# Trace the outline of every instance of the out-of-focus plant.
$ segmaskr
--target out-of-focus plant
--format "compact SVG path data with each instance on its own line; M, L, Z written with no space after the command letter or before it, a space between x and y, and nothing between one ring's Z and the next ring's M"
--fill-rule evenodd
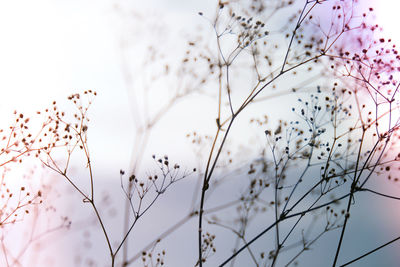
M363 6L355 0L333 1L314 0L282 1L218 1L216 16L201 12L197 13L214 33L212 38L189 41L179 64L175 65L166 62L168 52L151 45L141 65L148 68L138 78L129 64L130 42L124 39L121 43L123 73L127 88L131 94L135 140L130 168L119 171L119 181L124 202L122 238L114 237L99 203L88 139L90 128L88 111L96 92L91 90L69 96L76 113L62 112L56 102L42 113L44 121L37 135L31 134L27 126L28 119L19 113L10 134L4 137L4 164L21 160L22 155L29 154L39 159L42 164L64 178L93 212L109 253L111 266L128 266L140 261L145 266L169 266L165 249L158 249L166 236L170 235L191 219L196 218L197 242L190 241L197 255L192 263L183 262L182 266L224 265L289 266L297 264L328 233L334 233L335 250L325 264L335 266L344 261L340 258L347 227L352 219L352 210L357 209L357 199L360 194L373 194L393 201L400 198L381 192L372 181L386 177L392 182L398 182L395 171L399 156L396 150L399 123L397 95L398 91L398 52L388 39L379 37L379 26L370 24L369 18L373 8ZM129 243L134 240L132 232L137 223L172 185L196 171L188 171L165 156L151 156L157 170L143 172L145 157L153 129L178 102L193 94L203 94L211 97L215 111L215 134L204 133L203 129L195 129L186 136L196 146L199 163L199 183L194 192L196 206L174 225L167 227L153 223L152 228L167 228L151 242L133 250ZM23 195L14 206L5 200L1 215L2 225L13 223L25 206L36 204L42 193L25 194L25 186L18 191ZM80 155L88 180L73 176L71 162L74 155ZM400 239L396 237L366 253L362 252L340 266L350 265ZM291 114L273 117L274 109L291 110ZM220 243L218 237L231 234L233 243ZM241 141L244 145L235 147L241 136L252 137ZM125 9L117 5L117 10L124 16ZM14 195L5 189L7 193L5 199L11 199ZM155 95L167 96L160 101ZM268 241L259 245L260 238Z

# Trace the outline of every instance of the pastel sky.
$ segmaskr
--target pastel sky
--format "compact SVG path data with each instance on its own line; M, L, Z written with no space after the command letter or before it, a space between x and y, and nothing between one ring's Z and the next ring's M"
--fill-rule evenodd
M120 18L119 13L115 11L115 5L120 5L125 1L100 0L68 1L40 0L36 1L21 0L17 1L0 1L0 76L0 89L5 96L0 109L3 115L0 122L6 123L12 111L16 109L27 112L32 112L47 105L53 100L61 100L70 94L92 88L99 92L93 112L104 120L95 127L104 133L107 129L103 127L118 129L122 126L109 118L126 115L121 121L130 121L129 95L122 74L120 45L121 37L128 33L123 31L144 31L146 25L123 25L127 21ZM149 1L130 1L130 10L136 14L159 14L172 29L189 30L204 21L194 16L199 10L212 13L214 8L213 1L179 0L166 1L158 0ZM377 20L394 40L400 39L400 33L395 24L399 2L394 0L375 1L373 5L377 7ZM141 75L138 71L135 75Z
M131 96L127 89L121 67L121 41L130 29L133 32L146 33L146 24L141 24L122 16L115 8L125 6L127 1L107 0L16 0L12 1L0 0L0 92L2 93L0 126L6 126L14 109L28 113L45 108L54 100L61 101L70 94L89 89L95 90L99 92L92 109L92 120L91 131L93 152L100 166L106 163L117 171L121 168L128 167L131 154L133 129L132 122ZM130 1L130 8L126 13L142 16L148 14L161 16L166 24L175 30L172 34L176 36L195 27L203 22L197 15L197 11L213 12L215 0L143 0ZM373 0L371 5L376 7L376 20L394 41L400 43L400 32L398 28L398 20L400 4L399 0ZM163 144L161 155L167 150L178 155L180 151L173 141L166 142L170 137L182 139L174 134L194 127L216 125L206 122L189 120L188 124L181 125L166 121L162 122L159 129L171 129L173 124L177 132L167 133L160 131L151 146L158 147ZM139 36L133 36L134 44L143 49ZM140 69L135 69L135 75L140 75ZM186 117L190 114L179 114Z

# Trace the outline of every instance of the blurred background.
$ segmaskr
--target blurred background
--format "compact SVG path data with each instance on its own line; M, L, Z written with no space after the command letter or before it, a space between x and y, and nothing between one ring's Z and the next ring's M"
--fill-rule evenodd
M197 85L173 75L162 78L167 71L185 71L205 75L200 69L179 70L191 41L204 44L216 42L209 19L215 16L218 2L211 0L170 0L126 1L104 0L36 1L21 0L17 1L0 1L0 89L3 94L0 123L4 129L12 122L14 109L30 115L49 106L54 99L67 113L71 108L65 99L70 95L90 89L98 92L89 111L90 120L88 135L98 194L114 243L121 238L125 206L120 184L120 169L146 176L149 169L158 169L151 156L168 156L172 163L176 162L189 172L194 168L205 167L198 156L199 150L210 148L191 144L194 131L201 135L214 135L216 110L213 92L188 93L184 100L178 99L170 109L162 110L163 105L175 97L169 88L188 88L195 91ZM9 184L19 187L21 177L45 183L49 200L45 204L47 214L34 218L25 217L29 227L16 225L13 231L3 230L2 237L10 254L17 258L24 245L30 243L22 255L21 266L109 266L108 251L91 210L74 190L62 178L34 163L29 163L27 168L11 167ZM399 216L396 216L399 206L396 201L390 202L377 198L354 211L356 220L349 227L344 248L341 257L348 260L391 239L398 233ZM195 175L173 186L137 226L131 237L130 248L137 253L163 231L176 223L194 208L198 197L195 192L198 185ZM166 266L194 266L196 257L197 241L196 220L191 219L159 245L168 252L165 258ZM367 1L375 10L375 21L384 28L384 34L399 43L400 33L396 24L400 4L393 0ZM321 266L331 258L336 245L337 232L326 235L310 253L303 254L299 266ZM263 129L258 129L255 137L247 133L249 128L240 123L236 131L232 154L241 155L237 167L246 161L246 157L256 157L250 146L262 142ZM398 266L400 245L396 243L358 262L353 266ZM290 117L290 106L284 107L279 102L272 100L252 109L261 118L266 112L273 123L280 117ZM137 152L137 145L146 142L136 136L145 116L158 118L159 114L151 110L161 110L161 116L151 133L144 133L149 138L146 148ZM71 172L78 180L87 178L85 165L78 159L72 161ZM217 241L217 250L223 251L224 245L233 243L230 236L221 234ZM49 232L38 240L28 239L30 226L37 225L38 233ZM397 195L400 189L390 184L379 184L383 190ZM210 258L210 266L217 266L229 253ZM215 200L234 198L228 187ZM255 246L274 242L273 235L268 235ZM244 257L235 262L240 266L247 266L249 259ZM286 102L295 101L302 93L286 96ZM69 230L62 226L65 215L72 224ZM250 235L257 233L263 226L256 226ZM142 266L140 259L131 266ZM319 84L314 78L309 87ZM142 99L151 99L146 107ZM365 196L361 195L357 202L362 203ZM142 159L140 164L135 163L138 158ZM301 5L304 1L295 1Z

